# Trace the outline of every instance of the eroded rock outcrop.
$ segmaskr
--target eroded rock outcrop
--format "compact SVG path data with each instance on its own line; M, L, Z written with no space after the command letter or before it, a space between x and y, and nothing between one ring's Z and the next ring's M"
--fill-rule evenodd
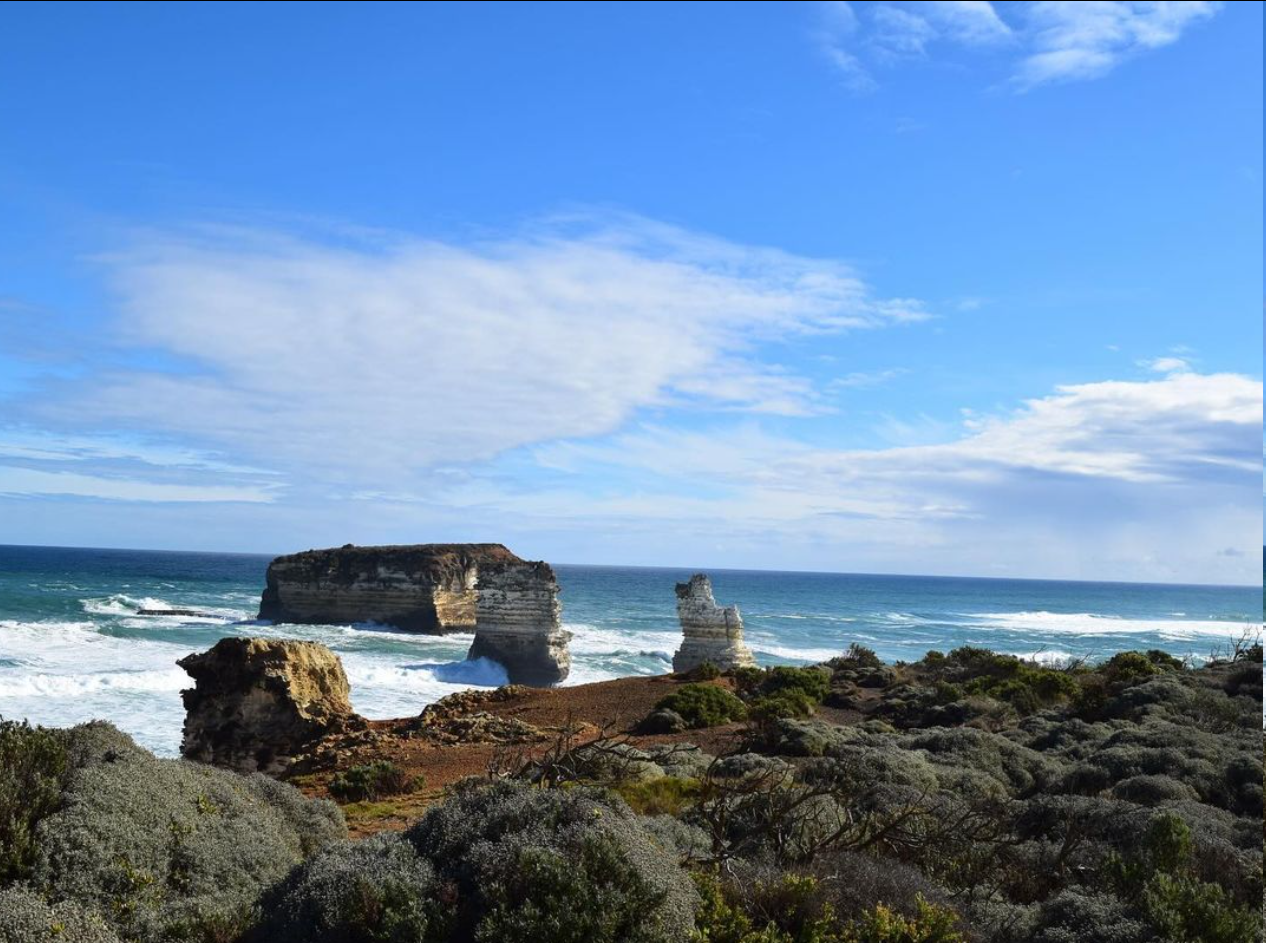
M224 638L208 651L181 658L177 663L194 679L195 687L181 692L186 712L181 750L185 758L245 772L280 773L294 758L324 736L366 727L366 721L351 711L348 680L338 657L325 646L312 642L248 638Z
M737 606L720 607L716 604L709 578L704 574L694 574L688 583L676 583L677 610L683 635L682 643L673 659L674 672L687 672L707 661L723 670L755 663L753 655L743 642L743 623Z
M557 683L568 677L570 658L567 646L572 634L560 628L559 588L553 570L547 563L517 561L488 564L480 567L477 583L477 617L475 638L467 658L488 658L505 666L510 683L545 686Z
M432 544L362 547L350 545L339 548L312 550L278 557L270 563L258 618L281 622L330 624L373 621L408 630L431 633L472 629L476 623L476 584L481 566L522 561L502 544Z

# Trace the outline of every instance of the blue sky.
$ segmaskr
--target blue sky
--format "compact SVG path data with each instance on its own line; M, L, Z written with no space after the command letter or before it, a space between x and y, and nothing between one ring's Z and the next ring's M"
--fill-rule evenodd
M1261 578L1262 14L1259 3L975 3L760 4L7 4L0 11L0 531L0 542L266 551L339 543L494 540L550 561L1248 583Z

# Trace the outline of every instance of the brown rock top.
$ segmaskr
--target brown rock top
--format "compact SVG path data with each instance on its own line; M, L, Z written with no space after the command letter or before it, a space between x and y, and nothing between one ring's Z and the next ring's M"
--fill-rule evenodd
M181 751L185 758L242 771L281 772L303 748L330 733L364 727L366 722L351 710L348 679L337 656L319 643L252 638L224 638L207 652L186 656L177 663L194 678L195 688L182 691L186 714Z

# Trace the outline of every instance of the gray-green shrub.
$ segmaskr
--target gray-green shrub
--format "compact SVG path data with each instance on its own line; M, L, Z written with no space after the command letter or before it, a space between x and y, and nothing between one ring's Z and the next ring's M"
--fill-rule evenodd
M59 900L69 899L100 911L122 936L140 941L226 936L245 928L258 896L316 849L347 834L341 815L332 803L305 799L292 787L258 775L245 776L179 760L157 759L141 751L113 752L70 776L60 810L44 819L37 828L38 853L32 879Z
M119 938L100 915L71 902L50 904L40 895L24 887L0 888L0 943L119 943Z
M249 938L256 943L414 943L442 932L433 869L399 833L384 833L367 840L334 843L305 862L266 895L261 906L262 918Z
M544 790L506 781L480 789L466 788L432 811L406 833L406 839L431 863L442 886L448 889L450 927L449 938L454 941L485 940L621 941L632 943L669 943L687 938L697 897L690 881L678 864L677 850L664 847L619 798L604 790L583 787Z

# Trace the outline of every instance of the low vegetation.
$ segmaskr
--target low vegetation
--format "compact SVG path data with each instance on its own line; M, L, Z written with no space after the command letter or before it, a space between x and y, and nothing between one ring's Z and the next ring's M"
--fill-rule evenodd
M406 830L349 842L336 805L304 798L287 784L154 757L104 723L59 732L0 722L0 943L480 943L484 941L678 943L1252 943L1262 938L1262 649L1247 644L1216 662L1195 668L1159 652L1124 653L1099 664L1048 665L968 647L894 667L857 646L822 667L735 670L719 677L693 677L656 706L661 719L697 730L724 724L739 746L715 757L675 737L638 740L611 734L580 744L566 735L513 766L459 784ZM366 807L420 786L385 759L346 770L329 784L331 795Z
M704 728L744 719L747 715L747 706L728 690L715 684L691 683L681 687L656 704L656 710L671 711L680 716L689 728Z
M337 801L347 803L354 802L377 801L387 797L412 791L421 788L423 784L417 777L410 776L396 764L388 760L379 760L371 763L355 766L333 777L328 786L328 791Z

